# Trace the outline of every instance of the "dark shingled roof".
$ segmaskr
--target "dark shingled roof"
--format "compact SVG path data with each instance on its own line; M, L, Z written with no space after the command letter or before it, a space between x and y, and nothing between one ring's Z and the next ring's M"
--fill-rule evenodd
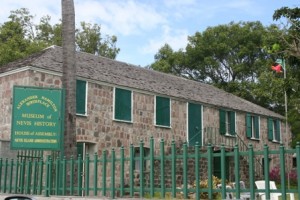
M132 65L103 57L81 52L76 52L76 71L78 77L86 78L111 84L146 91L152 93L159 94L201 103L202 104L242 111L268 116L277 117L283 119L284 117L269 110L245 100L234 95L226 92L210 85L159 72ZM52 46L44 50L27 58L12 62L4 66L0 67L0 73L2 73L23 67L30 66L58 72L62 73L62 48L57 46Z

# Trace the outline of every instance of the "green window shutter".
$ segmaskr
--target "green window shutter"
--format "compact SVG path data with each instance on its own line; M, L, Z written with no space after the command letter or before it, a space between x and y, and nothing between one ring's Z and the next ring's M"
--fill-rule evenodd
M78 80L76 82L76 112L77 114L81 114L85 115L86 113L86 81Z
M220 134L223 135L226 133L226 111L225 111L221 109L220 108L219 113L220 117L219 115L220 123Z
M236 134L235 129L235 112L233 111L229 111L230 113L230 133L231 135L235 135Z
M268 118L268 140L272 141L273 139L273 122L272 118Z
M246 116L246 136L247 138L251 138L252 136L252 124L251 115L247 113Z
M168 98L156 96L156 125L167 126L169 127L170 125L170 99Z
M83 144L84 143L80 142L78 143L77 144L77 155L81 155L81 159L83 156L83 151L84 153L83 148Z
M115 91L115 106L114 108L115 114L114 118L118 120L131 121L131 105L132 99L131 101L132 96L131 91L123 89L116 88Z
M259 139L260 135L259 134L259 118L260 117L256 116L254 118L254 123L255 137L257 139Z
M275 126L276 124L276 134L275 132L276 140L279 141L280 141L280 120L276 120L275 122L276 122Z

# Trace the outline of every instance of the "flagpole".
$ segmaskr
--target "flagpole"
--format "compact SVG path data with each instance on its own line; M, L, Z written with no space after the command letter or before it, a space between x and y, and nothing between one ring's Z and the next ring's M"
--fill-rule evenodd
M288 121L287 104L287 94L285 86L284 88L284 96L285 112L285 134L287 137L288 133ZM287 71L286 69L285 60L283 57L282 59L278 59L274 62L282 65L284 76L284 80L286 80ZM290 168L288 164L288 190L290 187L290 178L289 176L290 172Z
M287 105L287 96L286 87L284 87L284 93L285 109L285 133L287 137L288 134L288 120ZM284 80L286 80L286 72L285 59L282 59L282 63L284 71ZM290 189L290 179L289 174L290 176L289 166L288 169L288 189Z

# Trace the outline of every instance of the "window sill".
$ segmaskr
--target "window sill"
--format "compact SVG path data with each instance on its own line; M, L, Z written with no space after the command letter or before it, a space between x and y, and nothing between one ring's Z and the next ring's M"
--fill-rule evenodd
M82 114L76 113L76 116L83 117L87 117L89 115L85 114Z
M226 133L225 136L228 137L236 138L236 135L232 135L228 133Z
M274 143L278 143L279 145L280 141L274 140L273 140L271 141Z
M155 125L155 127L160 128L172 129L171 128L171 126L167 126L159 125Z
M248 139L255 141L261 141L259 140L261 139L252 137Z
M112 121L125 123L132 124L133 124L133 121L129 121L116 119L112 119L114 120Z

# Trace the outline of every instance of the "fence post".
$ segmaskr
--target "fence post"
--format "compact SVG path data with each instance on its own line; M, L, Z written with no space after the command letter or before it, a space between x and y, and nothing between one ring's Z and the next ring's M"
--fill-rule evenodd
M134 193L134 166L135 162L134 155L134 149L133 144L130 144L130 167L129 171L130 181L130 197L133 197Z
M213 150L211 144L208 144L207 151L208 168L208 176L207 174L208 180L208 197L209 199L213 199L213 194L212 196L213 190L212 191L213 186L212 177L213 170L212 172L213 166L212 167L213 157Z
M2 188L2 171L3 161L1 157L0 160L0 192Z
M40 159L39 162L39 170L40 168L39 173L39 181L38 194L40 195L42 194L43 182L43 175L44 177L43 171L44 165L45 163L43 159ZM18 161L17 162L18 164ZM17 171L18 173L18 170Z
M195 177L196 175L195 179L196 183L195 182L196 190L196 199L200 199L200 183L199 168L199 157L200 159L199 152L199 144L200 143L196 142L195 149Z
M125 169L124 158L124 146L121 147L120 163L121 167L120 182L120 196L123 197L124 195L124 173Z
M8 171L7 173L8 169L8 158L5 159L4 174L4 179L3 192L6 193L7 178L7 175Z
M255 189L254 171L254 158L253 145L251 144L249 144L249 148L248 153L249 153L248 157L249 163L249 177L250 193L250 199L255 199L255 192L254 187Z
M297 142L296 149L296 160L297 164L296 162L297 166L297 184L298 182L297 186L298 194L300 194L300 142Z
M240 168L240 158L238 145L236 144L234 148L234 157L235 169L234 167L235 171L235 174L236 196L237 199L240 199L240 176L239 172Z
M144 144L142 140L140 142L140 149L139 147L140 154L139 158L140 168L140 195L141 199L144 195Z
M18 190L18 182L19 178L18 180L19 174L19 160L17 157L15 171L16 171L15 182L14 189L14 193L16 194ZM0 168L0 179L1 177L2 170L1 167ZM0 164L1 162L0 166L2 164L2 159L0 159ZM0 190L1 188L1 180L0 182Z
M90 158L89 154L86 154L85 165L85 177L84 175L85 181L85 196L89 196L89 180L90 170L89 172L90 168Z
M66 156L64 156L62 162L62 178L61 176L62 180L59 182L62 182L62 194L65 195L66 193L67 188L66 188L69 183L67 183L67 165Z
M74 193L74 175L75 177L74 170L74 157L72 154L70 157L70 195L73 195Z
M10 174L9 189L9 193L13 192L12 191L12 187L13 177L13 171L14 161L15 160L11 159L10 166Z
M173 138L171 145L172 161L171 159L172 164L171 168L172 184L172 198L176 198L176 148L174 139Z
M153 136L151 136L150 141L150 197L153 198L154 196L154 141Z
M265 185L265 189L266 199L270 199L270 185L269 180L270 182L269 175L269 149L267 145L268 144L264 144L264 169Z
M225 199L226 197L226 179L225 160L226 160L225 147L223 143L221 146L221 155L220 153L221 159L220 158L221 162L221 183L222 185L221 190L222 188L221 193L222 199Z
M82 178L83 174L82 165L83 163L82 156L80 153L77 158L77 166L78 170L77 175L78 183L77 194L78 196L82 196Z
M37 165L37 159L35 158L33 162L33 185L32 194L36 194L37 188L37 168L38 170ZM12 175L11 178L12 180Z
M102 187L103 191L102 192L103 196L106 196L106 166L107 162L106 155L106 151L105 149L102 153L103 157L102 159L103 159L102 175Z
M164 169L165 168L164 161L164 141L165 140L161 139L160 146L160 173L161 179L160 183L161 187L161 198L165 198L165 186L164 182L165 184Z
M281 178L281 186L282 200L286 200L286 180L285 173L286 175L285 170L285 149L282 143L281 143L279 148L280 158L280 174L282 175Z
M61 183L60 178L60 170L61 172L60 167L60 159L58 156L55 161L55 167L56 165L55 172L55 180L56 178L55 183L56 183L55 190L55 195L61 194L60 192L59 194L60 188L60 181Z
M187 144L188 143L184 142L183 147L183 195L186 200L188 197L188 191L187 176Z
M51 166L52 166L50 154L47 158L46 163L46 179L45 192L45 196L48 197L50 196L51 188L51 175L52 177L51 169L52 171ZM20 174L22 178L22 169L20 173ZM23 168L22 165L23 165L21 162L21 169ZM21 186L22 188L22 185Z
M93 178L94 185L94 189L93 187L94 192L94 196L97 196L97 192L98 182L97 184L98 176L98 167L97 162L98 164L97 160L98 162L98 156L96 151L94 154L94 163L93 161L94 165L94 180Z
M111 198L114 199L115 199L115 150L116 149L112 148L111 155Z

